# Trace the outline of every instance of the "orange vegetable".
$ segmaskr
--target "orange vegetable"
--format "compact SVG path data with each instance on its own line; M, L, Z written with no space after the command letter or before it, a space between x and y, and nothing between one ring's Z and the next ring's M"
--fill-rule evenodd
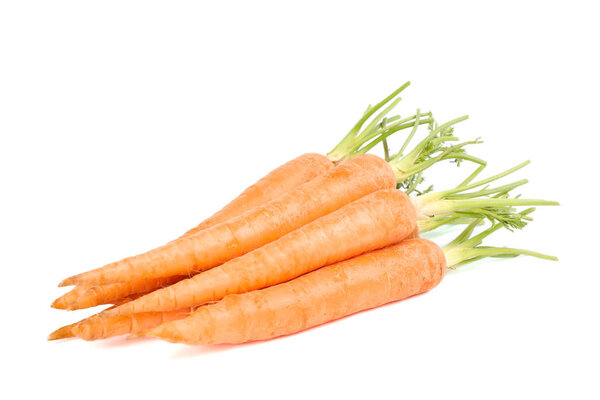
M53 332L48 337L48 341L76 337L86 340L93 340L104 339L115 336L139 332L139 331L156 327L163 323L187 317L192 312L190 308L165 312L152 312L123 316L106 317L102 315L108 310L114 309L116 305L110 307L103 311L75 323L60 328ZM123 304L133 299L127 298L118 302L118 304Z
M406 240L395 245L358 256L314 271L282 284L242 294L232 294L215 304L200 307L187 318L165 324L133 336L145 336L158 337L167 341L194 344L240 343L258 340L263 340L294 333L358 312L425 292L436 286L442 279L448 267L454 267L486 257L509 257L523 254L555 260L553 257L521 249L478 247L483 238L502 226L498 224L472 238L468 238L480 221L476 219L458 238L443 249L432 242L421 238Z
M151 312L135 314L123 316L113 316L106 317L101 314L85 319L74 325L71 329L72 335L88 341L95 340L104 339L115 336L139 332L139 331L153 328L167 322L182 319L190 315L190 308L164 312Z
M257 207L238 217L198 232L191 236L184 237L141 255L130 257L107 266L68 278L61 284L94 285L141 279L149 279L177 275L184 275L209 269L261 247L306 224L332 212L351 202L378 190L395 187L396 179L391 167L382 159L374 155L364 154L346 161L293 191L263 206Z
M170 276L178 273L170 270L161 271L160 265L171 264L171 257L175 257L174 268L182 274L188 274L215 266L250 249L257 248L253 241L263 244L268 237L278 237L287 232L278 228L278 224L292 226L295 230L297 215L286 215L287 222L280 217L286 213L285 208L290 207L292 211L297 211L298 205L285 202L269 206L268 202L281 199L287 192L297 199L307 195L299 191L299 187L332 168L333 164L365 153L378 143L398 131L412 127L413 130L405 143L409 142L419 125L432 123L431 113L422 114L418 111L416 115L402 119L398 116L387 118L387 114L400 100L397 95L408 86L408 82L382 101L369 109L335 148L326 157L315 154L304 155L278 168L244 192L223 209L195 228L189 231L182 237L156 250L65 279L59 286L76 285L94 285L126 281L132 279L146 279ZM229 222L233 224L221 228L202 238L210 236L208 249L200 249L202 259L203 253L215 253L207 259L195 260L189 254L198 250L198 244L202 240L195 237L202 232ZM419 150L396 164L402 168L413 168L415 163L428 159L428 155L421 153L430 142L430 138L421 143ZM266 221L275 225L275 230L264 234L258 231L258 236L248 238L250 227L243 226L257 221L262 223ZM393 171L404 180L422 172L423 168L419 168L409 172ZM223 241L223 245L228 248L213 252L213 248L218 241ZM271 222L264 214L274 212L273 207L283 207L277 211ZM126 275L127 271L138 270L139 264L145 264L136 275ZM243 235L242 243L238 243L237 233ZM391 103L377 115L374 114L388 103ZM231 232L231 228L243 230L241 232ZM436 151L435 146L429 146L430 151ZM191 237L197 239L193 241L185 241ZM300 224L312 219L303 219ZM259 212L254 209L263 207Z
M390 126L384 127L379 124L386 116L401 100L398 96L411 82L406 82L379 103L369 108L343 139L334 148L327 156L314 153L305 154L277 168L248 188L222 209L182 236L188 236L241 215L247 211L267 203L311 180L330 169L334 164L366 152L381 140L400 130L432 122L431 113L415 115L401 120L399 116L387 118L385 121L396 122ZM362 129L369 119L387 104L390 104L376 116Z
M166 324L142 333L141 336L153 336L172 342L181 342L189 344L243 343L249 341L268 339L301 331L357 312L424 292L434 287L441 281L446 269L444 255L440 247L425 239L410 239L393 246L362 255L340 263L325 267L282 284L242 294L230 295L216 304L200 307L187 318Z
M207 302L219 300L228 294L247 292L284 282L328 264L344 260L362 253L391 245L411 235L417 227L416 211L410 199L404 192L394 189L378 191L349 204L342 208L305 225L275 241L217 267L163 289L158 290L107 312L106 315L128 314L149 311L162 311L203 304Z
M257 182L245 190L237 197L219 211L192 229L186 232L182 237L190 236L200 231L239 216L256 207L267 203L311 180L332 168L334 164L327 156L314 153L309 153L292 160L275 169Z
M90 317L78 322L64 326L56 330L49 335L47 339L49 341L62 339L74 337L73 328L78 324L94 317L100 315L100 312ZM112 309L119 305L120 305L132 300L134 297L129 298L125 298L115 301L114 305L107 308L104 311Z
M464 193L464 191L482 186L507 175L528 164L524 163L507 171L475 183L470 183L471 178L454 189L409 198L404 192L394 189L380 190L353 202L247 254L231 260L218 267L142 297L108 312L107 315L125 314L150 311L163 311L202 304L206 302L219 300L228 294L241 293L266 287L283 282L331 263L341 261L359 254L387 246L409 237L416 229L427 230L456 218L471 217L483 217L500 222L507 227L523 227L528 217L516 214L511 207L522 205L558 205L556 202L534 199L506 198L506 193L526 182L520 181L507 185ZM488 198L489 194L503 197Z
M136 294L143 294L168 286L185 278L189 278L189 276L175 276L171 277L153 279L139 280L95 286L78 286L57 299L52 304L53 308L70 310L74 310L92 307L104 304L109 304L129 296Z

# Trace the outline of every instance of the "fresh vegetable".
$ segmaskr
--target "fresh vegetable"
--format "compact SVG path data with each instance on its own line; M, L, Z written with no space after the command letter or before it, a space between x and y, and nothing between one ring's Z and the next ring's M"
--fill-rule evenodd
M547 259L556 258L529 251L509 248L478 247L483 238L503 225L498 224L478 235L468 238L479 221L475 221L454 241L442 249L431 241L420 238L407 240L387 248L370 252L342 262L322 268L282 284L242 294L231 294L216 304L200 307L187 318L161 325L133 336L157 337L171 342L193 344L241 343L258 340L263 340L294 333L358 312L425 292L436 286L443 278L447 270L484 257L498 257L525 254Z
M469 193L463 192L487 184L523 167L525 163L495 176L470 184L473 175L457 188L410 198L402 191L395 189L383 189L366 196L299 228L276 240L242 256L231 260L217 267L163 289L158 290L107 312L106 315L128 314L151 311L164 311L202 304L220 299L229 294L248 292L284 282L329 264L341 261L363 253L388 246L407 238L418 226L420 231L425 231L450 219L467 216L476 218L483 217L510 227L523 227L523 218L506 207L529 205L557 205L558 203L544 200L528 199L491 198L486 196L505 196L507 192L527 182L521 181L491 189L487 188Z
M82 321L76 324L71 329L73 336L89 341L94 340L105 339L110 337L129 334L156 327L167 322L182 319L190 315L190 308L163 312L149 312L130 315L105 317L100 314Z
M104 304L109 304L135 294L144 294L173 284L190 276L173 276L171 277L151 279L133 280L125 282L94 286L77 286L53 302L52 307L57 309L74 310L92 307Z
M93 285L137 279L146 279L189 274L209 269L261 247L306 224L330 213L351 202L378 190L395 188L398 182L404 182L439 161L448 159L467 158L462 148L467 142L447 148L439 146L445 142L457 139L446 131L454 124L467 118L463 117L437 127L409 153L388 162L374 155L362 154L345 161L309 182L265 205L257 207L238 217L170 243L157 249L67 279L63 284Z
M288 176L296 170L309 168L307 159L302 157L277 169L252 187L214 216L182 237L155 250L65 279L59 286L78 285L95 285L139 279L149 279L198 272L212 267L260 246L331 210L357 198L343 196L348 189L356 196L362 196L382 187L375 184L365 185L365 173L371 172L369 178L381 184L386 171L384 167L368 160L370 156L360 156L382 140L401 130L413 127L412 136L418 125L432 123L431 113L415 115L402 119L398 116L385 119L385 115L401 100L396 96L406 87L408 82L374 107L369 109L340 143L329 155L328 161L325 156L311 155L311 163L319 166L306 177L288 182ZM421 159L413 158L398 160L398 166L415 166L414 172L397 172L398 176L407 179L433 164L423 152L435 134L421 144ZM334 190L342 190L329 196L321 207L311 208L298 204L318 192L322 196ZM356 163L344 162L342 168L333 168L333 162L340 162L356 156L360 159ZM392 102L375 117L375 113L391 101ZM361 129L371 116L374 116L367 126ZM262 230L254 231L253 226L261 226ZM284 191L270 186L286 187ZM442 133L442 128L435 133Z
M122 316L103 317L103 312L99 313L75 323L62 327L53 332L48 336L48 340L55 340L76 337L89 341L94 340L105 339L110 337L129 334L156 327L163 323L184 318L190 315L191 308L164 312L151 312Z
M365 113L342 140L327 156L315 153L305 154L276 168L256 183L248 188L237 197L219 211L195 227L186 232L183 236L190 236L200 231L239 216L256 207L267 203L291 191L327 171L337 163L366 152L381 140L400 130L408 128L415 124L427 124L432 122L431 113L426 114L424 119L413 117L406 118L397 123L390 129L382 129L379 124L385 117L402 99L397 96L411 84L407 82L373 107L369 107ZM378 110L387 105L365 128L364 125ZM385 120L396 122L400 117L396 116Z
M85 320L93 318L101 314L97 313L92 316L85 319L81 321L64 326L52 332L47 338L49 341L75 337L74 336L73 329L76 325L85 321ZM112 309L119 305L120 305L132 300L134 296L131 298L125 298L115 301L115 304L111 306L104 310L104 311Z

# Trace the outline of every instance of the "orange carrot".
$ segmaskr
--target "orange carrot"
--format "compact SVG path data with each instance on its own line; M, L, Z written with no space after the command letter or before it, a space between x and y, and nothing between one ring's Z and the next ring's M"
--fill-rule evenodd
M468 180L457 188L410 198L404 192L393 189L381 190L366 196L312 222L262 247L194 277L149 294L106 313L112 315L152 311L164 311L216 301L228 294L241 293L266 287L283 282L328 264L346 259L362 253L387 246L407 238L418 227L424 226L426 231L432 227L431 220L436 224L449 222L447 218L482 217L497 221L508 227L522 228L527 218L515 213L511 207L522 205L558 205L556 202L534 199L489 198L488 195L503 195L525 182L521 181L495 188L487 188L470 193L463 192L489 183L521 168L528 163L524 163L507 171L475 183Z
M77 323L72 323L74 324L67 325L60 328L56 330L49 335L47 339L49 341L64 339L74 337L73 330L72 332L73 327L75 327Z
M370 108L336 147L326 157L313 154L303 156L280 167L246 191L222 210L174 242L138 257L131 257L92 271L65 279L59 286L78 285L93 285L125 281L132 279L146 279L170 276L178 272L166 271L162 272L155 265L170 264L170 256L182 256L190 261L189 252L197 250L197 245L202 240L186 241L182 239L193 237L211 227L219 226L238 218L231 226L223 226L218 230L204 237L210 236L209 245L221 241L232 250L220 250L226 253L225 257L201 260L200 264L176 265L175 269L185 274L210 268L243 253L237 248L249 245L251 249L255 248L253 243L238 243L237 234L247 235L250 228L244 225L255 222L252 218L248 219L256 207L265 207L254 213L254 219L265 220L265 213L272 213L274 207L297 209L297 204L279 203L267 207L269 202L281 198L286 192L297 199L307 194L297 194L300 186L331 169L333 164L364 153L389 136L401 130L413 127L412 137L416 126L432 123L431 113L419 114L403 119L397 116L388 118L384 116L401 100L396 96L410 84L407 82L381 102ZM136 277L123 275L126 269L137 269L138 264L144 260L151 263L140 270ZM279 237L287 231L276 230L256 239L261 243L269 236ZM273 225L292 223L281 220L280 215L286 211L275 210ZM423 169L406 173L394 171L407 179ZM411 166L417 159L410 158L409 162L398 163L398 166ZM392 102L377 115L375 113L390 102ZM244 230L244 232L232 232L231 228ZM210 246L204 252L212 252ZM286 216L295 220L296 216Z
M242 294L231 294L216 304L200 307L191 316L178 321L167 323L134 336L158 337L167 341L191 344L241 343L251 341L268 339L297 332L368 309L425 292L436 286L442 279L448 267L453 267L485 257L504 257L525 254L547 259L556 258L520 249L478 247L484 237L499 228L499 224L470 239L468 237L479 221L474 221L454 242L442 249L433 242L420 238L406 240L398 244L325 267L282 284Z
M237 197L219 211L192 229L186 232L182 237L189 236L213 226L239 216L252 209L273 200L322 174L334 166L333 162L326 156L310 152L290 161L275 169L257 182L245 190Z
M172 242L143 254L125 259L98 269L68 278L61 284L93 285L140 279L149 279L177 275L184 275L209 269L240 256L271 242L292 231L351 202L378 190L395 187L396 179L391 167L382 159L374 155L364 154L346 161L293 191L263 206L257 207L236 218Z
M151 312L122 316L103 317L102 313L86 319L74 325L71 329L72 335L88 341L94 340L105 339L110 337L139 332L139 331L153 328L167 322L182 319L190 315L191 308L164 312Z
M191 313L191 308L184 309L165 312L152 312L123 316L106 317L102 315L108 310L114 309L116 305L110 307L103 311L75 323L60 328L51 333L48 337L49 341L62 339L76 337L86 340L93 340L104 339L115 336L139 332L140 330L151 329L163 323L187 317ZM123 304L133 299L126 298L118 302L118 304Z
M361 253L391 245L409 236L417 227L416 212L411 200L404 192L394 189L388 189L375 192L319 219L307 224L275 241L217 267L163 289L158 290L107 312L104 315L128 314L149 311L162 311L203 304L207 302L219 300L228 294L245 292L281 283L323 266L352 257Z
M277 168L246 190L222 209L206 220L187 232L182 236L190 236L202 230L239 216L249 210L267 203L311 180L330 169L333 164L366 152L382 139L396 132L413 126L432 122L431 118L420 119L420 114L398 121L399 116L390 117L385 120L396 123L391 126L383 127L379 124L401 99L397 97L411 82L407 82L373 107L370 107L349 132L334 148L327 156L312 153L303 155ZM387 104L390 104L378 115L363 129L368 120ZM424 116L431 117L431 112Z
M462 117L437 127L407 155L401 158L397 155L391 164L374 155L362 154L345 161L323 174L292 191L262 206L256 207L242 215L140 255L122 260L66 279L60 285L95 285L137 279L149 279L177 275L191 274L209 269L254 250L308 223L374 191L395 187L397 182L403 182L415 174L421 174L424 169L447 157L464 157L464 153L454 151L463 144L443 150L439 156L430 158L441 143L455 138L446 132L448 128L467 117Z
M440 282L446 270L444 255L440 247L425 239L410 239L393 246L362 255L340 263L325 267L282 284L242 294L227 296L216 304L200 307L187 318L159 326L146 332L141 332L140 336L158 337L167 341L207 345L221 343L238 343L268 339L301 331L357 312L428 291Z
M68 338L74 337L73 329L76 325L101 314L102 313L97 313L92 316L80 321L61 327L54 331L48 336L47 340L50 341ZM114 305L109 307L104 310L105 311L113 309L117 306L125 303L132 300L136 297L130 298L125 298L118 300L116 300Z
M127 282L117 283L95 286L78 286L57 299L52 304L53 308L69 310L74 310L92 307L104 304L109 304L134 294L144 294L173 284L190 276L171 276L173 277L139 280L134 280Z

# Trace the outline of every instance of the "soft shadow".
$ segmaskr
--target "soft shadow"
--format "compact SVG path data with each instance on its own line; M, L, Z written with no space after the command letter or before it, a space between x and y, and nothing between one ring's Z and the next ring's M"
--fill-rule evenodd
M221 353L235 349L236 349L258 345L264 341L256 341L254 342L245 343L239 344L219 344L203 346L201 345L181 345L182 347L173 354L172 359L184 359L189 358L215 353Z
M152 338L142 338L144 337L130 339L126 336L120 336L91 342L93 345L99 348L107 349L116 348L121 348L125 346L135 346L153 340Z

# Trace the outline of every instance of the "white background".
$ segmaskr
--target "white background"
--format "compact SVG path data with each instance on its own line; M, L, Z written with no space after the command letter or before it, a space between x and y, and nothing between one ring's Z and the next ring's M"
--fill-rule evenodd
M3 1L0 6L0 93L1 265L3 270L1 347L4 392L14 399L36 394L51 398L247 398L352 397L476 399L483 398L598 398L599 342L598 318L600 269L597 254L598 118L598 15L591 2L348 2L137 2L121 1ZM408 79L413 81L397 111L407 116L418 106L444 121L467 113L472 117L455 131L463 140L482 136L486 142L471 151L489 161L488 175L530 158L533 164L513 177L532 180L522 191L525 196L559 200L562 206L537 210L534 223L521 232L496 234L487 243L524 247L558 255L558 264L530 258L479 262L447 276L439 287L429 293L286 338L244 346L188 347L149 340L131 341L120 339L94 343L80 341L46 342L45 337L53 329L87 316L90 310L71 313L50 309L50 302L65 291L55 287L63 277L158 246L195 225L271 169L304 152L327 152L347 132L369 103L376 102ZM469 172L446 165L431 172L430 181L442 188Z

